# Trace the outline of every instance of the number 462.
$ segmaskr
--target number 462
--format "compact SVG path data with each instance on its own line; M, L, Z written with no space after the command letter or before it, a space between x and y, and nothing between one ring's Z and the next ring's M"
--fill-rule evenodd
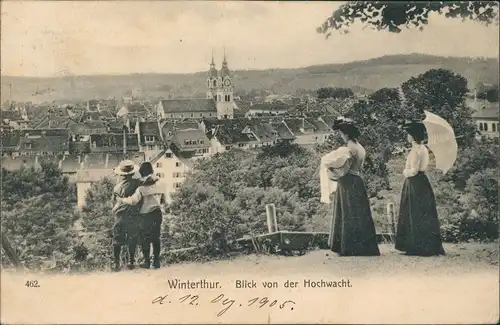
M36 288L40 287L37 280L28 280L27 282L26 280L25 286L29 288Z

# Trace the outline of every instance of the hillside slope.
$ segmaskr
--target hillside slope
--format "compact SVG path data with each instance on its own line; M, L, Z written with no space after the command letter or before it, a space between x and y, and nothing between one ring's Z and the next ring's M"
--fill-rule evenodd
M236 90L265 89L280 93L286 92L293 93L299 88L312 89L327 86L355 87L372 91L385 87L396 87L409 78L434 68L443 68L452 70L466 76L472 88L477 82L498 83L498 59L477 59L450 57L441 57L418 54L386 56L369 60L340 64L332 64L293 69L279 69L234 71ZM19 101L48 101L72 98L77 99L119 97L129 94L133 88L140 87L146 96L188 96L203 95L205 91L206 71L192 74L139 74L108 76L82 76L51 78L38 78L2 76L1 83L2 99L9 99L9 84L12 84L12 99Z

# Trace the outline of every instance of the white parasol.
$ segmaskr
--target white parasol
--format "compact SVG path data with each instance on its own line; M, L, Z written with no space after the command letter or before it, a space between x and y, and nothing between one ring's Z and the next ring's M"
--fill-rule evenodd
M428 140L427 146L434 154L436 161L436 168L442 170L444 174L451 169L455 162L456 161L458 148L454 131L450 124L445 120L439 116L430 112L426 111L425 112L426 117L423 122L427 130Z

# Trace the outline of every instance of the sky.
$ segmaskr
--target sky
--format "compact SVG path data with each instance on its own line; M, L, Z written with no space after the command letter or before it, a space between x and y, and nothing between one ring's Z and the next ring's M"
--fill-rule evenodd
M278 68L295 68L318 64L341 63L367 59L392 54L422 53L431 55L498 57L499 39L498 25L487 27L475 22L465 22L436 15L430 17L429 24L425 31L405 30L400 34L364 29L360 22L346 36L334 31L327 41L323 34L316 33L316 28L339 6L339 2L286 2L186 1L77 1L42 2L32 1L1 1L1 75L43 77L73 75L145 73L189 73L207 70L213 50L216 63L219 68L225 50L230 69L238 70Z

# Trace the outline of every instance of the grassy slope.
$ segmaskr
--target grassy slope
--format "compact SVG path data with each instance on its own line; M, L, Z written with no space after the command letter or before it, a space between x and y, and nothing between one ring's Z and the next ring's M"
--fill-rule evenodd
M490 59L471 62L466 58L450 58L413 54L388 56L374 59L343 64L333 64L294 69L277 69L242 71L234 71L236 90L267 89L276 92L295 92L297 88L314 89L326 86L359 87L372 91L385 87L395 87L410 78L433 68L443 68L450 69L465 76L473 87L477 82L494 83L498 82L498 60ZM30 100L34 101L61 100L75 97L79 99L118 97L130 94L131 89L140 86L146 96L168 96L170 88L173 95L190 96L205 92L206 72L193 74L139 74L112 76L85 76L50 78L31 78L2 76L1 88L4 99L9 92L8 84L12 84L12 95L14 100ZM33 96L37 91L53 89L44 95ZM74 92L70 89L73 78Z

